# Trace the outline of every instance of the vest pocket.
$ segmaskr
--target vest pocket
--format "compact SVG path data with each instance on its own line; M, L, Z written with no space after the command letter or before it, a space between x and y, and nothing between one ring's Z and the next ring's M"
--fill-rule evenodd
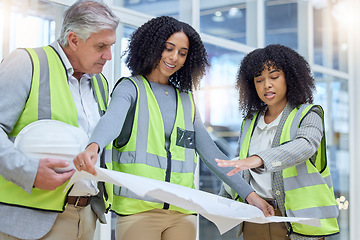
M193 131L182 129L178 127L177 128L177 134L176 145L182 147L191 149L195 149L195 132Z

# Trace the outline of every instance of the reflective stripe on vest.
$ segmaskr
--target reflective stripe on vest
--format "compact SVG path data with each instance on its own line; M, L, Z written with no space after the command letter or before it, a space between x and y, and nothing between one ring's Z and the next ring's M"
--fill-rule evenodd
M327 163L326 155L325 132L325 127L323 131L324 134L314 160L314 164L309 160L301 164L282 170L285 195L285 203L286 215L289 217L298 217L319 218L321 222L321 227L314 227L297 223L291 223L291 232L306 236L329 236L338 233L339 229L336 217L338 216L338 206L335 200L330 172ZM285 143L295 138L296 132L302 120L310 111L315 105L302 104L299 109L295 108L289 115L283 127L280 139L280 144ZM240 138L240 150L239 159L247 158L251 138L258 115L257 112L252 119L246 119L243 124L242 133L245 137ZM322 110L321 106L315 106Z
M68 83L67 72L60 58L54 49L49 46L33 49L26 49L29 54L33 64L33 73L31 87L28 99L25 105L24 109L12 131L9 135L9 139L13 140L24 127L33 122L42 119L51 119L61 121L74 126L78 127L78 118L77 111ZM33 188L31 194L29 194L15 184L6 180L0 176L0 202L7 204L52 211L61 212L64 210L65 204L66 193L63 193L66 183L52 191L41 190L37 188ZM92 81L97 81L100 90L95 91L96 98L101 99L103 95L107 102L106 92L101 92L108 88L105 77L100 76L100 85L95 76Z
M195 114L194 105L191 93L180 93L176 88L177 104L176 117L173 129L170 138L170 148L166 151L165 144L165 132L161 113L155 97L151 89L149 82L141 76L136 76L130 78L136 86L137 92L136 106L133 125L129 140L125 146L118 146L114 140L113 163L114 170L169 182L192 188L194 188L194 173L196 165L194 134L193 123ZM127 215L145 211L156 208L163 208L164 203L149 197L142 198L135 195L127 189L114 186L114 203L111 208L118 213ZM185 213L191 212L171 205L169 209L179 211Z

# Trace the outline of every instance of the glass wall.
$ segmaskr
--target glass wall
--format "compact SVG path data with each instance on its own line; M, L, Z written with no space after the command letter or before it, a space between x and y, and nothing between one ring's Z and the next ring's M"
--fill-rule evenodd
M138 12L144 13L155 16L168 15L173 15L171 16L178 15L178 13L180 8L179 6L180 2L183 2L180 0L164 0L152 1L132 0L113 0L113 4L117 6L121 6Z
M3 46L4 32L4 9L1 3L0 8L0 46ZM2 54L3 56L2 51L3 53L3 47L0 47L0 59L3 59Z
M36 47L49 44L55 40L55 17L66 8L63 6L41 1L36 2L36 4L31 4L26 1L15 1L5 0L0 6L0 30L2 34L0 42L1 50L3 57L7 56L14 49L21 47Z
M298 10L297 1L285 1L269 0L265 2L265 45L272 44L282 44L292 48L293 49L298 49L298 28L297 30L298 22Z
M242 43L246 43L246 5L245 1L232 1L227 0L223 1L205 0L200 0L200 20L201 32L215 36L216 36Z
M117 31L117 35L118 35L117 41L115 45L115 50L117 50L122 55L117 55L113 57L114 69L114 73L115 73L114 77L113 82L114 83L122 77L130 76L130 70L126 67L125 63L126 55L125 51L126 51L128 45L129 37L133 32L136 28L122 24L119 24Z
M206 75L202 81L200 90L196 93L198 98L199 107L202 112L203 120L206 124L218 125L222 125L225 123L229 126L239 124L238 119L239 121L240 114L237 108L237 94L234 88L236 81L235 79L240 61L244 55L244 54L210 44L205 44L209 58L211 66ZM220 109L226 109L226 112Z
M348 1L344 0L342 1L321 1L313 6L314 22L314 63L323 66L333 69L344 71L348 71L348 48L349 44L347 31L351 31L352 23L348 21L351 19L347 16L348 12Z
M183 14L187 9L188 14L190 14L191 4L190 6L190 1L184 0L157 0L153 1L131 0L113 0L113 5L124 7L137 12L153 16L159 16L166 15L175 17L180 19L180 9L182 9L181 13ZM181 16L181 18L186 18L186 16Z
M314 72L316 83L315 103L323 106L325 113L327 153L334 184L335 193L340 209L339 221L342 233L329 239L349 240L349 211L351 207L349 200L349 171L350 161L356 161L349 158L349 126L350 116L348 87L349 83L349 40L347 32L351 26L345 22L350 0L319 0L313 1L279 0L145 0L114 0L108 1L121 20L117 33L118 39L114 48L113 61L109 64L112 74L111 83L130 74L124 64L123 52L126 48L128 36L140 25L134 18L141 18L141 23L153 16L170 15L194 25L202 35L211 63L211 67L202 81L200 90L195 92L195 100L203 121L214 140L222 151L231 158L235 155L236 144L242 118L241 114L238 110L238 95L234 87L238 67L245 54L255 48L274 43L283 44L301 52L308 60ZM59 31L62 15L67 5L76 1L20 0L22 1L2 0L0 5L0 36L0 58L7 56L12 49L19 47L34 47L48 44L55 40ZM200 216L199 239L235 239L237 228L221 236L214 225ZM204 165L200 163L200 189L214 193L218 192L221 183ZM301 5L305 5L305 14Z
M11 51L16 48L24 46L31 47L35 47L49 44L50 43L55 40L55 30L54 21L34 16L29 15L25 15L22 13L13 13L10 20L13 24L14 28L11 28L10 42L9 46ZM39 33L41 34L32 34L35 32Z

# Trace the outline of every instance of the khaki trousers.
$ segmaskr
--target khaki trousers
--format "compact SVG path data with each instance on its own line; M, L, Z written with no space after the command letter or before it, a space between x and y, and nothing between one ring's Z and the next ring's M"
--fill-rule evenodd
M75 207L74 205L68 204L64 212L58 215L54 225L48 234L44 236L41 240L89 240L93 239L96 223L97 218L95 213L91 210L91 205L84 207Z
M284 222L275 223L261 224L252 223L248 222L244 222L243 225L243 239L246 240L260 240L258 239L265 240L290 240L290 238L286 236L287 232L287 230L286 226ZM279 209L275 209L275 215L278 216L282 216L280 211ZM326 238L321 238L318 240L323 240Z
M116 234L117 240L140 240L144 239L149 240L196 240L197 222L197 217L194 215L185 214L175 211L159 209L155 209L146 212L125 216L118 216L117 221Z
M246 240L279 240L290 240L290 238L286 236L287 234L287 230L286 226L284 222L276 223L259 224L248 222L244 222L243 227L243 239ZM281 213L279 209L275 209L275 215L277 216L281 216Z
M95 213L91 210L91 206L89 205L85 207L77 207L69 204L63 213L58 214L54 224L50 231L42 238L39 240L92 240L96 226L96 222L97 218ZM19 239L0 232L0 239L3 240L21 240Z

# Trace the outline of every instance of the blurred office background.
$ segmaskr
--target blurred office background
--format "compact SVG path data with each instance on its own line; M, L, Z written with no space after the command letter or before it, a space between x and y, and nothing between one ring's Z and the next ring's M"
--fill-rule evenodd
M112 85L122 76L128 76L129 72L121 56L127 45L128 37L135 29L154 16L168 15L189 23L200 33L208 53L212 66L202 81L201 89L195 93L196 101L203 120L216 143L230 157L234 157L242 116L238 109L238 98L234 88L235 78L239 64L246 53L258 47L263 47L269 44L278 43L291 47L305 57L311 65L316 81L315 103L322 105L325 111L325 117L328 159L333 178L335 194L340 208L339 222L341 230L340 234L326 239L357 240L360 233L359 224L360 206L360 174L356 174L360 167L357 150L360 146L359 136L360 108L357 104L360 87L358 77L360 73L359 57L360 39L359 27L360 19L360 1L355 0L172 0L104 0L122 20L117 31L117 42L113 48L113 60L106 65L104 72ZM0 59L4 58L14 49L20 47L35 47L49 44L57 39L63 13L75 0L0 0ZM198 238L202 240L236 239L236 228L221 236L214 224L200 216ZM218 193L221 182L201 163L199 169L199 188L206 191ZM109 224L98 228L96 238L103 240L113 239L114 220Z

